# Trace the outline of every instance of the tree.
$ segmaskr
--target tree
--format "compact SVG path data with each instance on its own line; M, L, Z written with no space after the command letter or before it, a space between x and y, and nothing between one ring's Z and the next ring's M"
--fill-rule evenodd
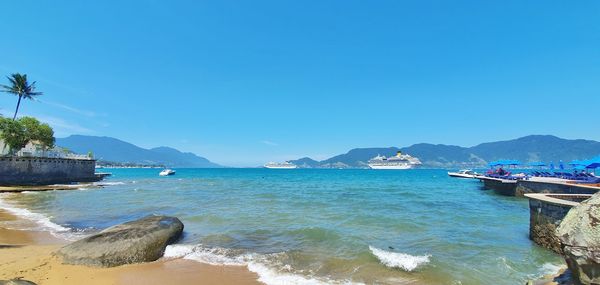
M33 100L32 99L36 96L42 95L42 92L35 92L35 81L29 85L26 74L13 73L10 77L7 77L11 84L10 85L0 85L4 89L1 91L8 93L18 96L18 100L14 115L12 120L15 120L17 115L22 98Z
M17 121L12 120L5 118L0 118L0 137L10 149L11 153L13 153L21 149L27 145L28 141L28 137L26 133L25 129L22 124Z
M18 151L24 147L30 142L41 147L45 150L46 149L53 148L55 141L53 129L47 123L40 123L37 119L30 117L23 117L18 120L13 120L6 118L0 117L0 137L10 149L11 153Z
M28 141L41 146L45 149L48 149L54 147L55 140L54 133L52 129L49 125L45 123L41 123L36 119L32 117L21 117L18 121L23 127Z

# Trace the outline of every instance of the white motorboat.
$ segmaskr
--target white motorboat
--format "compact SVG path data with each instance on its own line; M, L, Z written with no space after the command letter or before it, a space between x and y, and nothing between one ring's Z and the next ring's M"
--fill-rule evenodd
M158 174L161 176L167 176L174 175L176 173L175 170L169 169L165 169L163 170Z
M448 172L449 177L466 178L474 178L479 174L469 169L463 169L456 172Z

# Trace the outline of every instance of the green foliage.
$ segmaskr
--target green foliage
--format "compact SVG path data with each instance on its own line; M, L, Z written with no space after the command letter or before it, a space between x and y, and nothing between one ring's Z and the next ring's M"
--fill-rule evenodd
M0 118L0 137L10 149L12 153L13 152L17 151L26 146L28 142L28 137L26 133L25 129L23 125L17 121L12 120L5 118Z
M54 147L55 140L54 133L52 129L49 125L45 123L41 123L36 119L32 117L21 117L18 121L24 128L27 136L28 142L32 142L41 146L46 149Z
M20 104L22 98L33 100L32 99L36 96L42 95L42 92L35 92L35 81L30 84L27 79L27 75L25 74L14 73L7 77L11 85L0 85L3 90L1 91L8 93L18 96L18 100L13 120L16 118Z
M9 147L13 153L24 147L30 142L41 146L42 148L47 149L54 147L55 140L52 128L47 123L40 123L37 119L30 117L24 117L17 120L13 120L0 117L0 137Z

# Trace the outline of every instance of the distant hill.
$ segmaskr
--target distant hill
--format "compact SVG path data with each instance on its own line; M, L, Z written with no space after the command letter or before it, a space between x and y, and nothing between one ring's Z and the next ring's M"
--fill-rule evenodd
M542 161L547 163L551 161L557 163L560 159L566 162L576 159L587 159L600 154L600 142L589 140L568 140L549 135L532 135L512 140L484 143L471 147L464 147L449 145L420 143L408 147L398 148L394 147L382 148L361 148L353 149L346 153L318 162L318 166L312 167L329 168L366 168L368 160L378 155L390 156L395 154L398 150L416 157L420 159L424 167L438 167L442 168L459 167L481 167L486 166L488 162L501 159L515 159L524 162Z
M56 145L66 148L77 153L88 153L90 150L98 160L114 162L153 165L164 165L170 167L194 167L205 168L222 167L217 164L211 162L205 158L196 155L192 153L184 153L172 148L166 147L159 147L151 149L145 149L124 141L114 138L93 136L73 135L68 137L56 139Z
M388 148L358 148L350 150L348 153L335 156L331 158L324 160L320 162L321 167L330 168L352 168L356 167L361 168L367 167L367 161L374 157L378 155L391 156L396 154L399 149L395 147L390 147Z
M315 168L319 167L320 164L319 161L317 161L307 157L306 157L296 160L294 160L288 161L296 165L301 168Z

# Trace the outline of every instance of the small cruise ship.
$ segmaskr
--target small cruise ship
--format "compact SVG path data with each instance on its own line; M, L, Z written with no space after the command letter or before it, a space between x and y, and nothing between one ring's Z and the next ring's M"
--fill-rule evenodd
M298 167L294 164L287 161L282 163L270 162L264 165L265 168L274 169L294 169Z
M388 158L384 156L379 155L368 161L368 166L372 169L394 169L399 170L410 169L416 166L421 165L421 161L417 158L411 156L407 154L403 154L399 150L396 155Z

